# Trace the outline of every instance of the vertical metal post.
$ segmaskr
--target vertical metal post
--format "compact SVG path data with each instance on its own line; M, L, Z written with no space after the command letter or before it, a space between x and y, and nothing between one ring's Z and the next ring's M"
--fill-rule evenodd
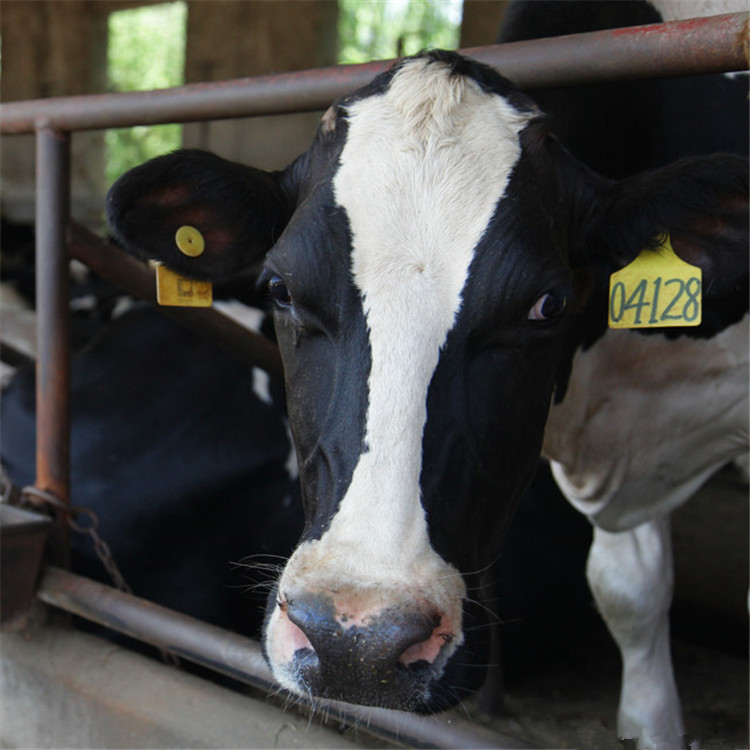
M70 478L70 422L69 389L70 379L69 348L69 268L66 244L66 231L69 219L70 187L70 134L42 128L37 131L36 271L37 337L36 403L37 413L37 488L50 493L63 502L69 502ZM58 512L49 550L52 561L67 567L69 560L68 528L64 518Z

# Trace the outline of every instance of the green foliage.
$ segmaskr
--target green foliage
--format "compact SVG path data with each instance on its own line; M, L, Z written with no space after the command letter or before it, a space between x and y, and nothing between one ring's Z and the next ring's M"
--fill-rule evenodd
M108 62L110 89L118 92L155 89L181 85L184 81L184 72L187 4L181 1L134 8L112 13L109 19ZM111 183L124 172L152 157L179 147L181 143L182 127L177 124L110 130L106 133L107 181Z
M339 0L339 63L356 63L413 54L427 47L454 48L458 47L462 7L462 0Z

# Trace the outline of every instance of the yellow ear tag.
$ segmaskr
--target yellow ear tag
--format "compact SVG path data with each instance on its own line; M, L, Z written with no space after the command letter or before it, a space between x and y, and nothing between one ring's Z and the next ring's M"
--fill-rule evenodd
M162 306L210 307L212 303L212 282L194 280L176 273L167 268L160 263L156 263L157 303Z
M700 325L702 317L702 270L684 261L675 254L668 236L664 236L660 245L653 250L643 250L636 259L627 266L612 274L610 278L608 323L611 328L684 327Z
M201 233L196 228L186 225L179 228L175 235L175 241L180 251L185 255L191 257L198 257L204 252L205 246L205 242Z

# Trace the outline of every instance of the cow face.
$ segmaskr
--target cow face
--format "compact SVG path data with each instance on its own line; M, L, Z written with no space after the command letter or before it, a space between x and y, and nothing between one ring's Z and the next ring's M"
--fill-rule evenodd
M108 199L110 223L124 245L138 256L155 257L185 274L218 280L254 278L258 268L274 302L276 330L285 368L289 413L299 461L306 527L269 600L264 639L265 654L278 681L290 691L412 710L433 710L451 704L482 681L489 632L480 598L480 575L497 555L504 527L536 464L573 298L572 259L589 257L573 236L592 214L604 184L578 166L549 138L540 112L493 70L448 53L432 53L402 62L361 91L341 100L325 115L311 149L281 173L263 173L198 152L178 152L134 169L114 186ZM198 259L181 256L172 237L181 225L196 226L205 238L206 250Z

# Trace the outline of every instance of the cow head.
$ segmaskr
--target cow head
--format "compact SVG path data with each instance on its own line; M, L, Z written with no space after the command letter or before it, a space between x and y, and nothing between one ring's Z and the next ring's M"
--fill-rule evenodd
M600 207L614 215L612 187L574 162L555 141L533 103L492 70L451 53L434 52L401 62L363 89L337 102L325 115L310 149L281 173L265 173L200 152L184 151L158 158L126 174L109 192L108 212L113 230L128 250L198 278L254 282L259 273L274 302L276 329L285 369L289 414L298 455L306 520L305 529L270 598L264 636L265 654L278 681L290 691L425 712L449 705L480 684L487 659L488 627L480 592L480 577L497 555L504 528L535 467L570 320L581 300L580 267L591 268ZM175 231L184 224L200 230L206 251L197 259L183 256L174 243ZM662 228L644 222L618 251L625 263ZM627 225L627 207L612 221Z

